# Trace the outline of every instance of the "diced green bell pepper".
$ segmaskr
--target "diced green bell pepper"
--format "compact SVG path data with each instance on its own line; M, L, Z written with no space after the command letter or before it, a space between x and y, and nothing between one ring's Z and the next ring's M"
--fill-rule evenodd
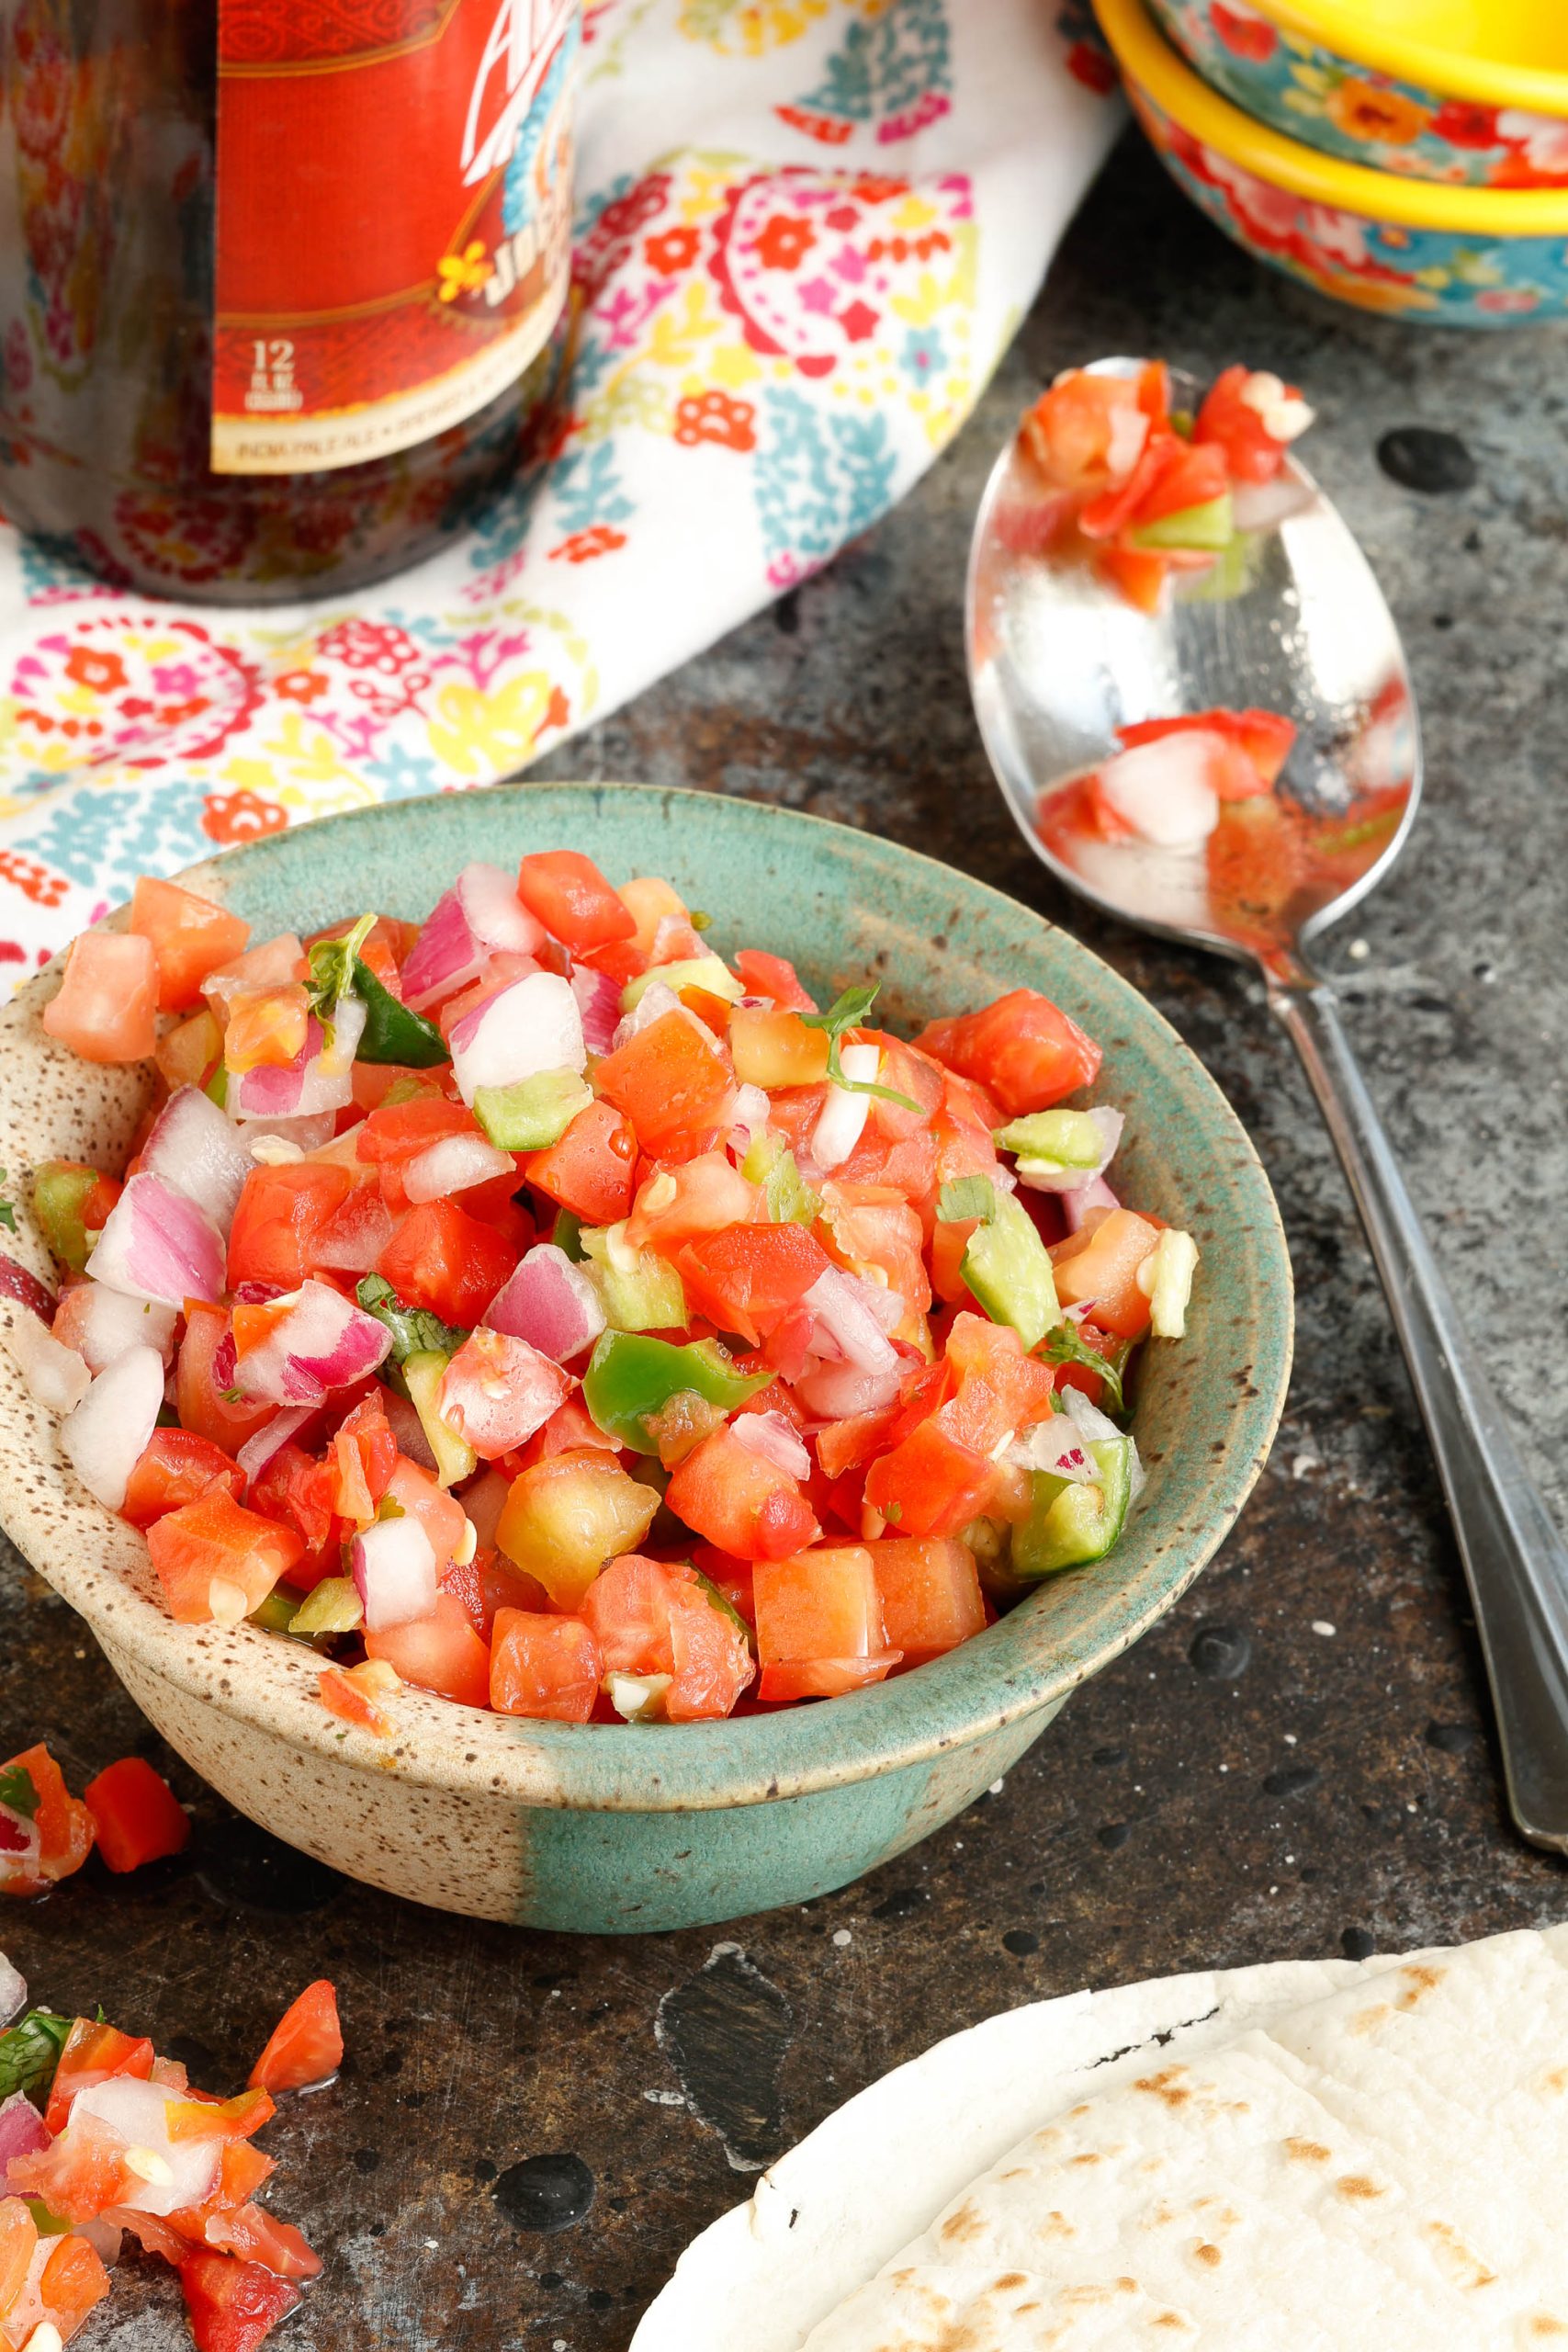
M1142 550L1196 549L1217 552L1228 546L1234 532L1233 501L1228 490L1212 499L1175 512L1134 528L1129 535L1133 545Z
M392 1347L387 1376L396 1385L400 1385L401 1368L411 1357L426 1352L438 1352L445 1358L456 1352L468 1334L447 1326L430 1310L406 1306L382 1276L372 1274L363 1277L355 1289L357 1305L385 1325L391 1336Z
M599 1337L583 1380L583 1402L599 1430L642 1453L655 1453L658 1445L649 1426L675 1396L690 1390L728 1415L772 1382L773 1373L740 1374L716 1341L705 1340L679 1345L640 1334L611 1329Z
M592 1090L580 1073L568 1069L539 1073L517 1083L502 1087L480 1086L474 1091L473 1112L490 1141L502 1149L513 1152L542 1149L558 1141L574 1118L593 1101Z
M437 1398L441 1382L451 1360L448 1354L433 1350L408 1356L401 1365L402 1379L435 1460L438 1485L448 1489L472 1475L478 1466L476 1453L440 1414Z
M581 1219L574 1212L562 1208L558 1213L548 1238L573 1263L581 1263L584 1256L581 1241L582 1224Z
M774 1223L793 1222L810 1227L821 1213L821 1197L804 1183L791 1150L781 1136L766 1130L755 1136L740 1166L745 1180L763 1189L770 1220Z
M327 1577L316 1586L298 1608L287 1630L298 1637L310 1639L358 1630L363 1623L363 1611L357 1589L351 1577Z
M1032 1350L1062 1318L1050 1257L1031 1217L1013 1194L999 1193L993 1217L976 1228L965 1248L960 1269L963 1280L991 1319L1016 1329L1026 1351Z
M56 2213L41 2199L27 2198L24 2201L31 2217L38 2234L40 2238L66 2234L75 2226L72 2221Z
M366 1007L367 1023L356 1048L355 1059L365 1062L427 1069L451 1060L450 1048L437 1026L393 996L361 958L355 959L352 990Z
M623 989L620 1001L623 1013L631 1012L652 984L661 983L677 993L685 987L694 987L729 1002L737 1002L746 993L743 984L715 955L655 966L632 978Z
M287 1634L292 1631L294 1620L308 1597L285 1584L280 1584L272 1590L250 1614L250 1622L263 1630Z
M1087 1113L1057 1109L1029 1114L997 1131L994 1139L998 1148L1013 1152L1021 1167L1043 1165L1054 1170L1094 1170L1104 1155L1104 1138L1095 1120Z
M581 1261L595 1288L609 1326L621 1332L637 1332L684 1328L688 1318L684 1291L676 1269L652 1250L637 1250L626 1243L622 1227L580 1228Z
M1088 1449L1100 1475L1093 1482L1073 1482L1042 1470L1032 1473L1032 1495L1029 1519L1012 1530L1011 1563L1015 1575L1030 1581L1068 1567L1096 1561L1108 1555L1122 1531L1131 1497L1133 1440L1122 1437L1092 1442Z
M86 1227L84 1211L103 1179L92 1166L51 1159L40 1165L34 1177L32 1197L35 1216L52 1254L62 1265L78 1273L83 1271L97 1235Z

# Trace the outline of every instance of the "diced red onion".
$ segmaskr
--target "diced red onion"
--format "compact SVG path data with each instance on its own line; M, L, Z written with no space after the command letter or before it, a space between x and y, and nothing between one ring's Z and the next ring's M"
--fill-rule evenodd
M0 2104L0 2189L3 2186L12 2160L43 2151L50 2143L50 2135L37 2109L21 2090L16 2090ZM0 2016L16 2013L12 2011L0 2011Z
M461 988L480 975L484 961L484 951L470 927L456 887L443 895L423 927L399 978L404 1001L415 1011Z
M27 2005L27 1981L4 1953L0 1953L0 2029L4 2026ZM4 2118L9 2101L0 2102L0 2119ZM6 2158L0 2143L0 2172L4 2169Z
M409 1201L416 1204L446 1197L504 1175L514 1175L515 1164L511 1155L488 1142L482 1136L459 1135L441 1138L406 1162L401 1177Z
M160 2084L120 2075L88 2086L74 2095L64 2138L81 2118L94 2117L121 2137L128 2146L144 2149L161 2158L168 2172L161 2183L138 2182L135 2192L120 2199L118 2210L163 2215L203 2203L218 2183L221 2144L218 2139L172 2138L168 2129L170 2095Z
M1045 1473L1079 1483L1090 1482L1100 1475L1088 1451L1088 1437L1066 1412L1055 1414L1024 1433L1008 1447L1002 1458L1008 1464L1022 1469Z
M329 1111L306 1116L246 1119L243 1131L244 1143L254 1161L259 1162L268 1155L257 1148L272 1140L289 1146L299 1157L315 1150L333 1138L335 1114Z
M235 1457L249 1484L254 1482L280 1450L318 1417L319 1407L306 1405L282 1409L242 1445Z
M325 1226L316 1242L313 1255L316 1265L329 1270L361 1274L370 1272L394 1233L394 1221L375 1183L356 1185Z
M546 943L546 929L519 899L513 877L495 865L478 861L462 869L454 888L471 936L488 952L535 956Z
M482 1460L493 1460L525 1443L558 1408L577 1383L554 1362L523 1340L501 1330L483 1327L472 1333L446 1367L437 1394L441 1416Z
M26 1883L30 1893L38 1881L41 1835L36 1822L13 1807L0 1804L0 1894Z
M1017 1182L1027 1188L1064 1195L1079 1192L1103 1173L1118 1148L1125 1123L1123 1114L1109 1106L1093 1106L1084 1114L1098 1127L1100 1136L1100 1154L1097 1166L1090 1170L1066 1168L1041 1173L1032 1170L1027 1161L1017 1169Z
M229 1105L239 1121L300 1119L340 1111L353 1102L352 1072L355 1053L367 1017L364 1004L348 995L340 1001L333 1018L333 1038L329 1048L322 1024L312 1015L308 1022L305 1044L289 1065L261 1064L231 1079Z
M601 1057L612 1050L620 1020L620 989L610 977L580 964L573 970L570 985L581 1012L584 1042L589 1054Z
M812 1358L798 1384L799 1394L811 1412L840 1419L892 1401L897 1393L901 1370L900 1357L881 1326L886 1308L871 1294L880 1287L830 1266L805 1294L802 1305L812 1317ZM851 1404L841 1402L852 1384L833 1375L840 1364L861 1377L854 1390L858 1401Z
M227 1271L224 1238L204 1210L157 1175L141 1172L130 1178L107 1220L85 1269L92 1277L130 1295L179 1307L187 1297L215 1303L222 1294Z
M1059 1390L1066 1413L1087 1444L1126 1439L1131 1446L1130 1465L1130 1497L1135 1499L1147 1483L1147 1476L1134 1441L1077 1386L1069 1385Z
M831 1083L811 1136L811 1153L820 1168L829 1170L840 1165L855 1148L867 1122L873 1098ZM873 1044L852 1044L841 1048L840 1062L847 1079L874 1083L880 1064L880 1048Z
M1176 849L1198 846L1213 831L1218 820L1220 805L1211 779L1216 756L1224 758L1226 747L1223 737L1193 729L1135 745L1105 762L1098 773L1098 788L1118 815L1144 840L1156 846Z
M17 1314L3 1336L6 1347L17 1363L30 1396L45 1410L57 1415L71 1413L85 1396L93 1376L90 1367L76 1349L55 1339L35 1316L25 1312Z
M1313 504L1315 494L1309 485L1283 471L1267 483L1238 482L1232 486L1233 521L1235 531L1250 533L1270 529Z
M171 1362L177 1310L167 1305L149 1301L112 1289L100 1281L90 1279L72 1285L62 1293L55 1318L55 1336L82 1355L91 1374L97 1374L130 1346L146 1345L157 1350L166 1365Z
M559 975L540 971L513 982L457 1023L450 1037L455 1076L464 1101L471 1104L479 1086L513 1086L544 1072L568 1069L581 1073L587 1058L581 1012L570 983Z
M1060 1203L1068 1235L1079 1231L1089 1213L1096 1209L1115 1209L1121 1205L1119 1198L1101 1176L1095 1176L1086 1183L1060 1194Z
M769 1098L763 1090L749 1082L737 1088L733 1109L734 1123L728 1138L730 1149L739 1157L744 1157L756 1136L768 1126L770 1113Z
M117 1510L122 1507L130 1473L150 1441L164 1399L164 1366L161 1356L151 1347L136 1346L126 1351L93 1381L84 1398L60 1426L60 1448L88 1491L107 1508Z
M785 1415L771 1410L739 1414L731 1424L734 1436L747 1451L776 1466L791 1476L803 1481L809 1476L810 1459L803 1442Z
M140 1166L196 1203L225 1232L229 1227L242 1188L254 1165L247 1146L232 1120L199 1088L186 1085L172 1094L158 1115L140 1157Z
M795 1385L796 1395L811 1414L823 1420L847 1419L864 1412L881 1409L897 1396L897 1372L871 1371L848 1361L829 1362L813 1359Z
M377 1369L390 1348L390 1335L382 1324L325 1284L308 1279L295 1296L293 1309L276 1323L264 1340L237 1360L237 1379L248 1395L288 1405L319 1403L331 1389L346 1386Z
M406 1515L376 1522L354 1537L349 1551L350 1569L362 1604L367 1630L375 1633L426 1616L434 1611L438 1594L435 1554L426 1532L417 1517Z
M0 1251L0 1295L27 1308L47 1325L51 1321L55 1311L55 1299L43 1283L6 1253Z
M605 1328L605 1317L596 1289L580 1269L554 1244L541 1243L529 1250L486 1309L482 1320L485 1327L519 1339L557 1363L565 1363L592 1343Z
M422 1468L434 1474L439 1468L435 1455L416 1409L409 1399L388 1387L382 1393L383 1408L400 1453Z
M634 1007L618 1021L612 1040L613 1049L616 1050L671 1012L682 1013L691 1020L696 1020L666 982L655 980L647 987ZM706 1038L710 1035L702 1024L698 1024Z

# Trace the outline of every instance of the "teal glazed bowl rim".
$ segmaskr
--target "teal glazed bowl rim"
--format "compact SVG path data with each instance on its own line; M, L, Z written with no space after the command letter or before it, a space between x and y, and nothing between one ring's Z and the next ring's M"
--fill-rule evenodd
M175 1626L134 1568L127 1578L124 1527L75 1489L71 1515L114 1564L43 1562L51 1582L96 1624L111 1613L114 1645L210 1703L215 1646L223 1665L218 1704L326 1758L378 1763L432 1789L506 1791L529 1805L632 1812L720 1809L824 1791L922 1762L1050 1706L1139 1638L1185 1589L1224 1540L1264 1464L1285 1397L1293 1337L1290 1259L1268 1180L1235 1114L1190 1049L1158 1012L1094 954L1019 902L917 852L800 812L707 793L632 785L522 783L355 810L232 848L180 877L268 930L309 930L364 907L419 917L468 858L512 862L526 848L577 846L621 882L636 871L665 874L713 915L716 944L758 944L795 956L819 990L874 971L884 978L886 1018L906 1031L930 1012L961 1010L1022 984L1056 995L1106 1047L1096 1095L1130 1112L1122 1158L1135 1198L1193 1231L1204 1254L1187 1340L1156 1344L1133 1424L1150 1423L1149 1484L1110 1564L1054 1577L987 1630L945 1657L860 1693L770 1713L679 1726L566 1725L491 1714L409 1689L399 1697L396 1749L330 1716L314 1693L319 1659L276 1634ZM55 984L48 971L21 991L3 1027L29 1024ZM115 1073L127 1133L144 1101Z

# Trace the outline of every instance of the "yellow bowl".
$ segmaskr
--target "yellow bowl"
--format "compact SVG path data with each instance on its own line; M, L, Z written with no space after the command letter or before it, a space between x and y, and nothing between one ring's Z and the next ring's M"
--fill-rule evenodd
M1288 137L1233 105L1190 69L1158 30L1142 0L1094 0L1100 22L1121 66L1135 110L1178 185L1224 231L1252 254L1340 300L1430 323L1499 326L1568 313L1568 188L1512 189L1438 185L1350 164Z
M1568 117L1568 8L1562 0L1250 0L1251 10L1287 34L1393 77L1483 105Z

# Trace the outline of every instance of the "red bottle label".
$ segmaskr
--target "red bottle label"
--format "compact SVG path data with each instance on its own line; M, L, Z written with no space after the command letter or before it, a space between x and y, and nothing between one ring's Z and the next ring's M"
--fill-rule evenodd
M380 458L446 430L482 407L521 373L547 338L564 301L570 263L571 71L577 38L575 0L219 0L216 291L211 463L215 472L262 474L304 472Z

